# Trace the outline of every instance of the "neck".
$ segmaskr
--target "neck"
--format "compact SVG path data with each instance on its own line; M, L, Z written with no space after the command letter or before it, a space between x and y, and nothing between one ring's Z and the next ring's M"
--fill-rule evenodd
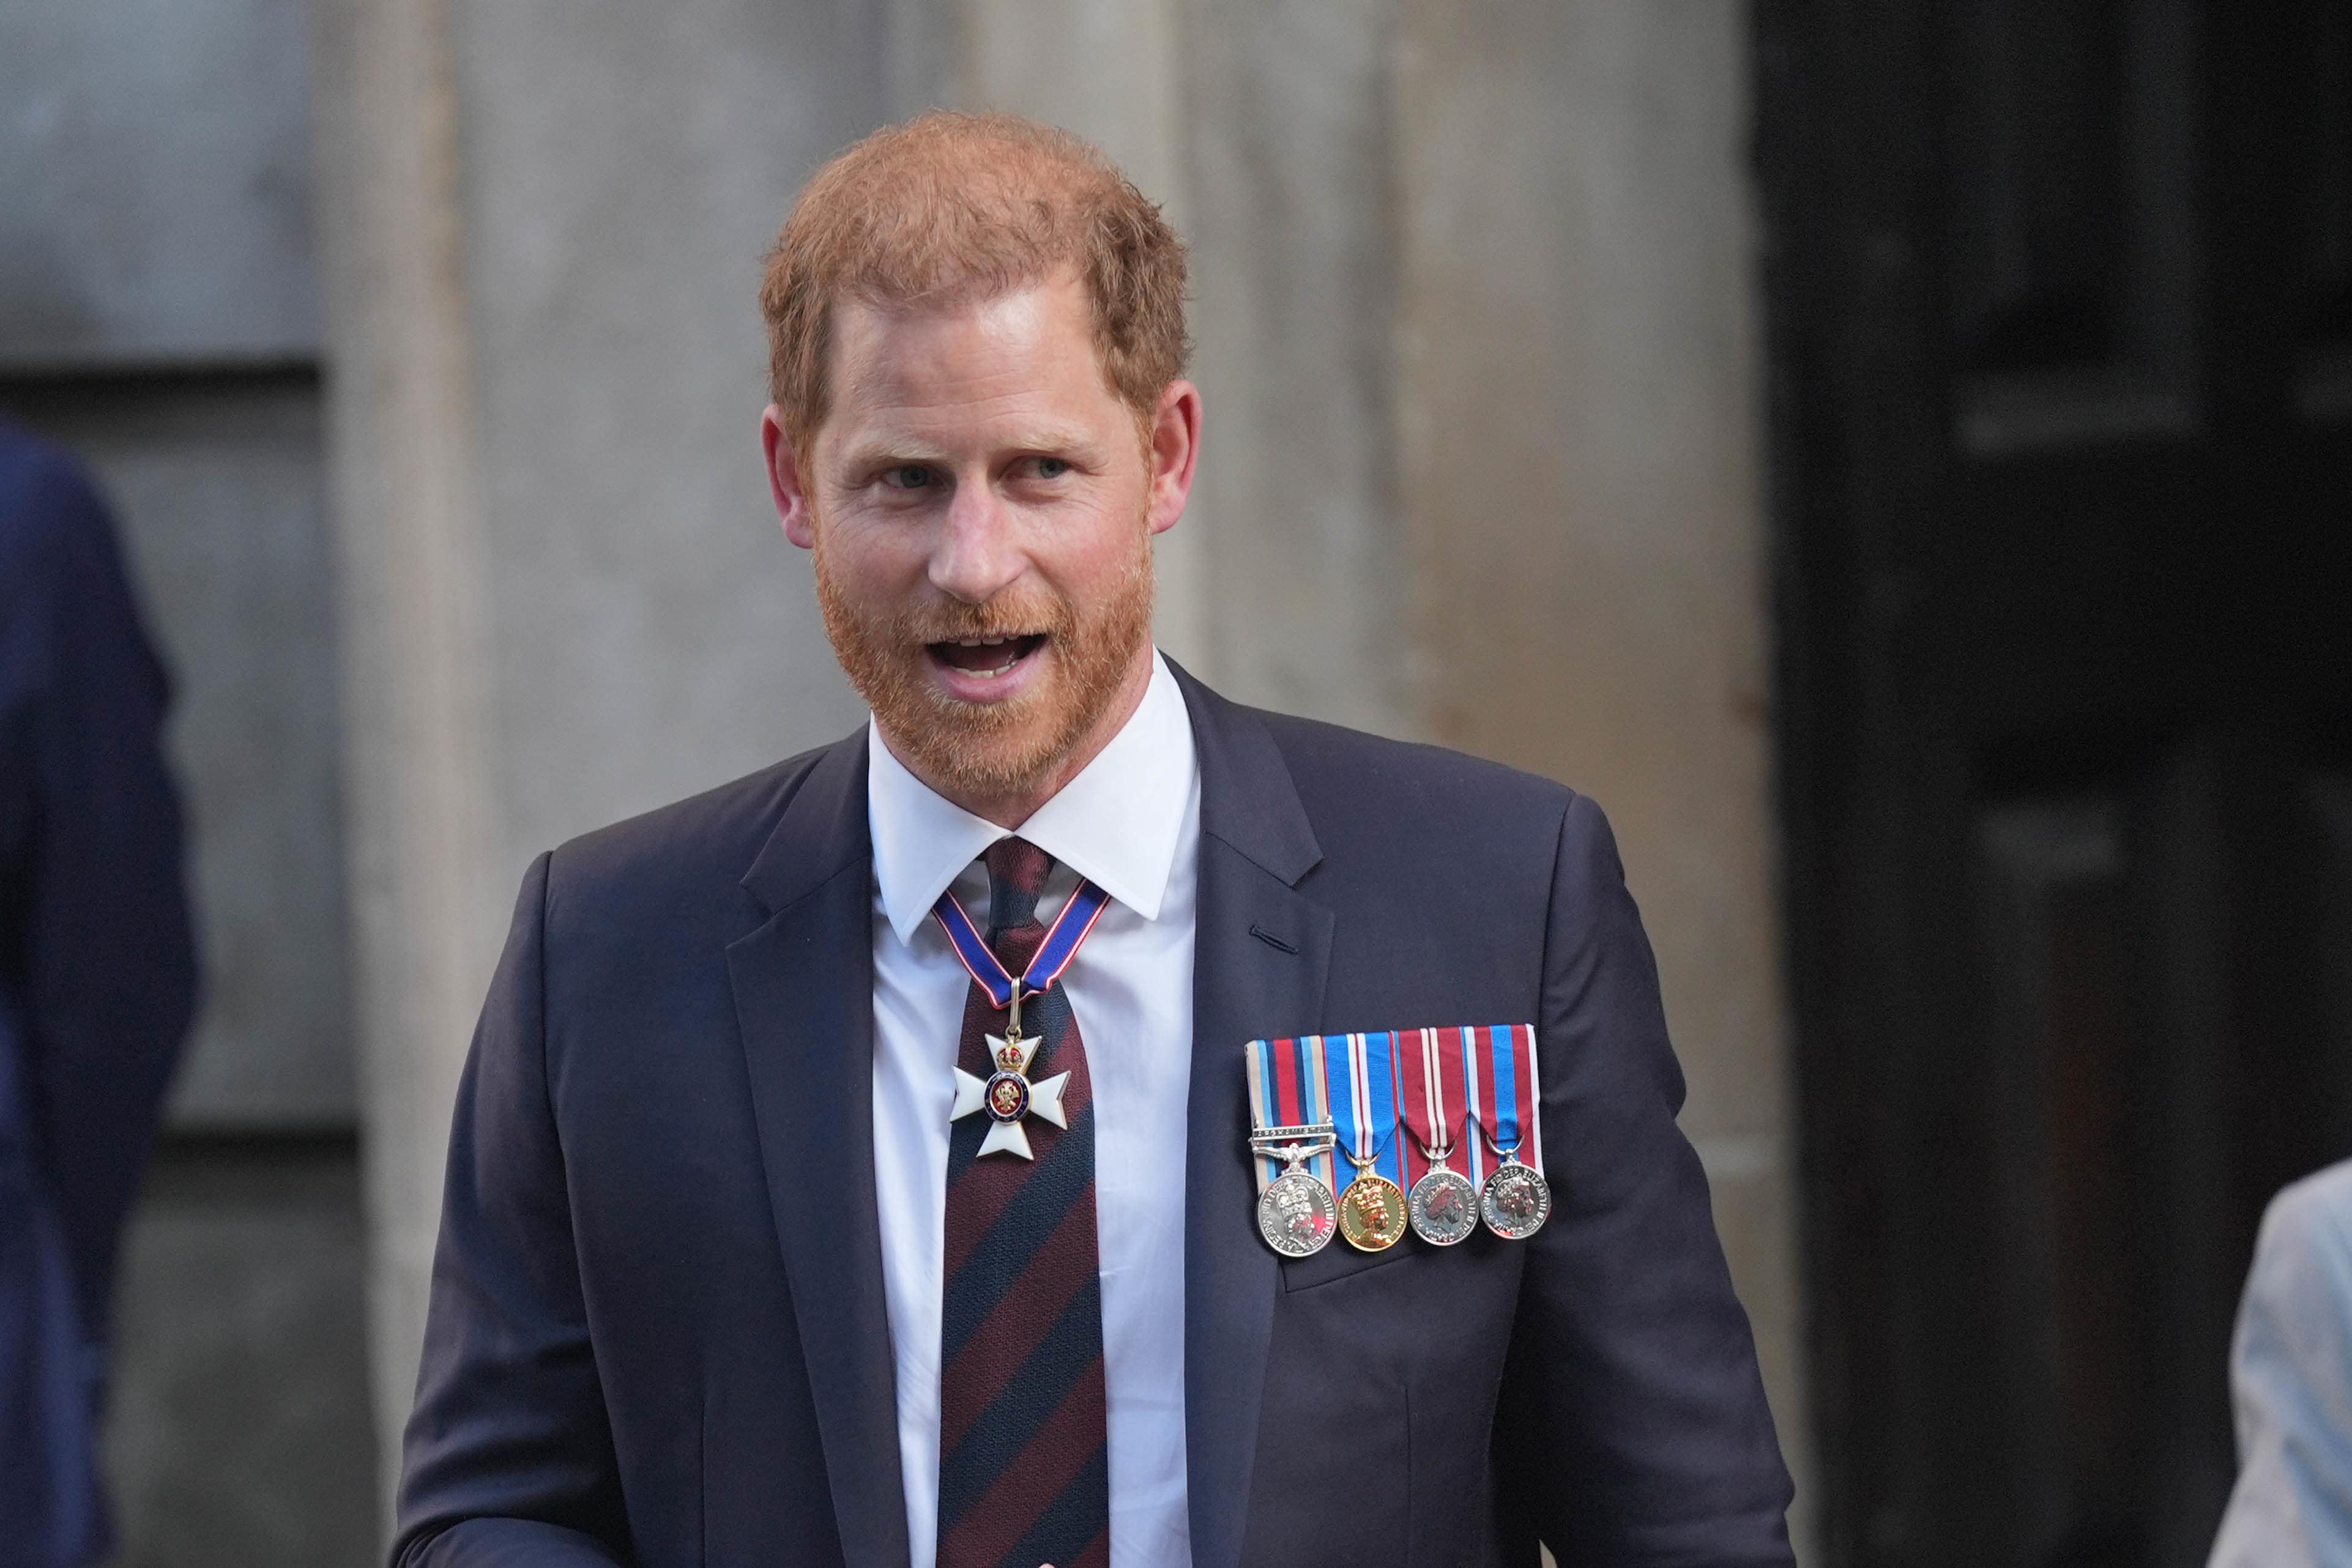
M1046 768L1033 781L1002 792L978 793L937 777L914 760L909 751L877 720L877 729L894 757L934 792L972 815L1014 831L1087 767L1119 732L1139 707L1150 682L1155 644L1147 638L1103 712L1076 747Z

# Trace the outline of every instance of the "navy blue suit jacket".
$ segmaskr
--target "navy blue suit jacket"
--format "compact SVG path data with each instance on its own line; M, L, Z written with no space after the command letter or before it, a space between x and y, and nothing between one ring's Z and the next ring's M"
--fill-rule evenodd
M1695 1155L1675 1125L1684 1086L1664 1030L1652 957L1600 810L1563 787L1471 758L1232 706L1179 673L1197 739L1202 789L1186 1219L1185 1380L1192 1548L1198 1565L1534 1563L1538 1536L1568 1564L1786 1564L1788 1481ZM407 1434L397 1564L824 1564L908 1568L870 1126L872 884L864 735L564 846L531 866L460 1090L417 1403ZM1251 1038L1468 1020L1535 1022L1540 1040L1545 1155L1557 1208L1538 1237L1278 1259L1255 1233L1241 1046Z
M164 1092L194 1007L196 963L183 881L181 819L162 752L166 679L141 626L107 514L77 465L59 449L0 419L0 1561L47 1567L89 1562L110 1550L91 1445L117 1243L151 1146Z

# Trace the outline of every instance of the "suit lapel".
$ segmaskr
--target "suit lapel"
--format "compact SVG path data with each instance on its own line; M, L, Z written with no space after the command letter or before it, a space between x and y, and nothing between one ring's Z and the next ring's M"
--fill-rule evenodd
M1194 1047L1188 1116L1185 1354L1187 1464L1192 1560L1199 1568L1234 1568L1240 1560L1279 1273L1276 1258L1255 1231L1255 1185L1246 1154L1247 1113L1241 1046L1251 1039L1313 1031L1318 1026L1330 951L1333 915L1296 887L1321 857L1289 773L1265 727L1252 715L1223 701L1176 669L1193 724L1202 784L1194 980Z
M773 1217L790 1281L845 1560L853 1568L908 1568L908 1552L876 1193L872 1124L871 853L866 807L866 740L862 731L824 755L791 801L743 883L772 914L768 923L727 949Z

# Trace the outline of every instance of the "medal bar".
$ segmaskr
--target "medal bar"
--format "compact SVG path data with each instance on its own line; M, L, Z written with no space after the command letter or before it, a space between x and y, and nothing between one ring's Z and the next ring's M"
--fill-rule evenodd
M1542 1176L1535 1030L1523 1025L1434 1028L1253 1041L1245 1048L1261 1234L1276 1251L1296 1259L1321 1250L1333 1228L1357 1250L1378 1253L1396 1245L1409 1229L1434 1246L1458 1246L1481 1226L1509 1241L1532 1237L1549 1218L1552 1197ZM1343 1189L1334 1178L1341 1158L1353 1172Z

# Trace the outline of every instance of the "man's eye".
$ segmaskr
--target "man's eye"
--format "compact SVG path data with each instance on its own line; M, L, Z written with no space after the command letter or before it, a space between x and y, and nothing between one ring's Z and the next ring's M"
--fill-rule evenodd
M929 469L919 465L901 465L887 470L884 476L886 482L893 487L910 490L921 488L931 482L931 476Z
M1038 477L1049 480L1059 478L1071 470L1069 463L1057 457L1043 456L1034 459L1034 471Z

